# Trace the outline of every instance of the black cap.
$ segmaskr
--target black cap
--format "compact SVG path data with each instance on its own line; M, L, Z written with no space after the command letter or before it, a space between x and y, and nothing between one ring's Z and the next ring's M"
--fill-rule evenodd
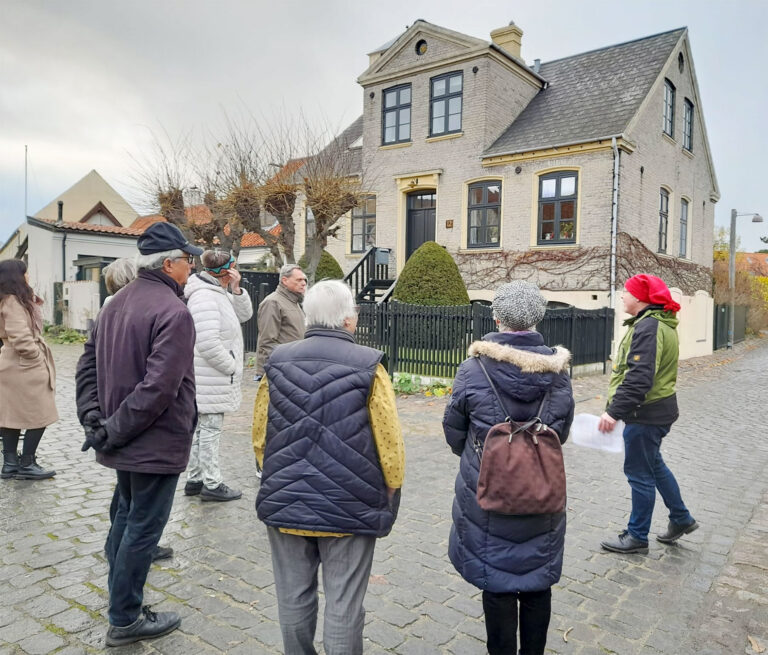
M142 255L152 254L167 251L179 249L189 254L199 256L204 252L203 248L198 247L190 244L178 227L168 222L159 222L151 225L145 231L139 238L137 244L139 250Z

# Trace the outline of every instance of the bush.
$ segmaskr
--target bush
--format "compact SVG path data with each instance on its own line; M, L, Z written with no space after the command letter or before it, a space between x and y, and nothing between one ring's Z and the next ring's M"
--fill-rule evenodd
M44 338L48 343L61 344L70 344L85 343L87 339L85 335L75 330L59 325L45 325L44 330Z
M324 250L315 272L315 280L318 281L325 279L342 279L344 276L343 270L338 262L331 254ZM297 264L306 272L307 259L303 255Z
M421 245L407 261L399 277L392 296L399 301L412 304L438 306L469 304L468 293L455 262L446 249L431 240Z

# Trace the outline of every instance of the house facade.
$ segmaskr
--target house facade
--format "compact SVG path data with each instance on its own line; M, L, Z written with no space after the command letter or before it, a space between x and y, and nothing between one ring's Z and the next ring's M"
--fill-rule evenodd
M513 24L493 31L488 42L419 20L392 42L370 54L370 67L357 79L363 90L363 116L358 120L360 136L349 145L361 149L361 176L370 197L347 218L327 248L348 271L368 245L391 248L391 261L398 273L411 253L425 240L435 240L451 252L464 276L471 298L492 298L493 289L504 281L523 278L538 282L547 298L585 308L619 306L616 296L627 276L647 271L663 277L683 304L695 306L695 322L703 327L690 337L692 354L711 348L711 279L714 206L720 195L708 144L687 29L683 28L549 62L528 64L520 58L521 30Z

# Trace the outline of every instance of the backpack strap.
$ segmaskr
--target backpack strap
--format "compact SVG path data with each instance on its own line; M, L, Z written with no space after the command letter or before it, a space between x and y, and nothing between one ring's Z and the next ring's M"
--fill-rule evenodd
M495 396L500 407L505 415L505 422L510 422L511 418L504 405L498 392L479 355L476 355L475 358L482 370ZM530 419L529 425L537 422L542 423L542 427L546 427L541 420L542 410L550 395L550 390L548 389L543 396L538 408L536 415Z

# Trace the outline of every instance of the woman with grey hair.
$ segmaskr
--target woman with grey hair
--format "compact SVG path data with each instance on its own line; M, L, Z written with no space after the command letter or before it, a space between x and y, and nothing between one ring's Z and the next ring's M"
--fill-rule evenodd
M104 279L106 288L109 295L105 298L102 306L106 305L118 291L136 278L137 272L136 257L125 257L117 259L104 268L102 272Z
M201 257L203 271L190 277L184 289L187 305L195 323L196 333L194 356L197 401L199 417L190 455L185 492L188 496L199 495L202 501L230 501L242 497L241 491L229 487L224 483L219 463L219 448L225 414L236 411L240 407L244 346L241 324L251 318L253 311L252 303L247 291L240 287L241 274L236 270L235 258L227 250L205 250Z
M404 471L404 447L391 383L382 362L383 352L355 344L357 312L350 287L339 281L320 281L307 292L304 302L307 327L305 339L277 346L271 354L258 390L254 410L253 441L256 458L264 472L256 503L258 516L268 527L284 650L291 654L315 654L314 639L318 608L317 571L322 563L325 604L323 643L326 655L359 655L363 651L364 599L370 574L376 538L388 535L396 517Z
M563 558L566 517L565 510L547 514L511 515L485 511L479 505L476 493L483 445L490 427L507 420L527 421L536 416L558 434L561 444L567 439L574 412L574 402L568 370L570 354L564 347L547 347L534 326L544 317L547 303L535 284L519 280L499 286L494 296L493 309L499 332L487 334L469 347L469 357L459 368L443 421L445 437L453 452L461 458L452 513L453 523L449 540L449 556L452 563L465 580L481 589L487 636L487 647L490 655L517 653L517 633L519 624L520 652L524 655L543 655L551 612L551 588L560 578Z

